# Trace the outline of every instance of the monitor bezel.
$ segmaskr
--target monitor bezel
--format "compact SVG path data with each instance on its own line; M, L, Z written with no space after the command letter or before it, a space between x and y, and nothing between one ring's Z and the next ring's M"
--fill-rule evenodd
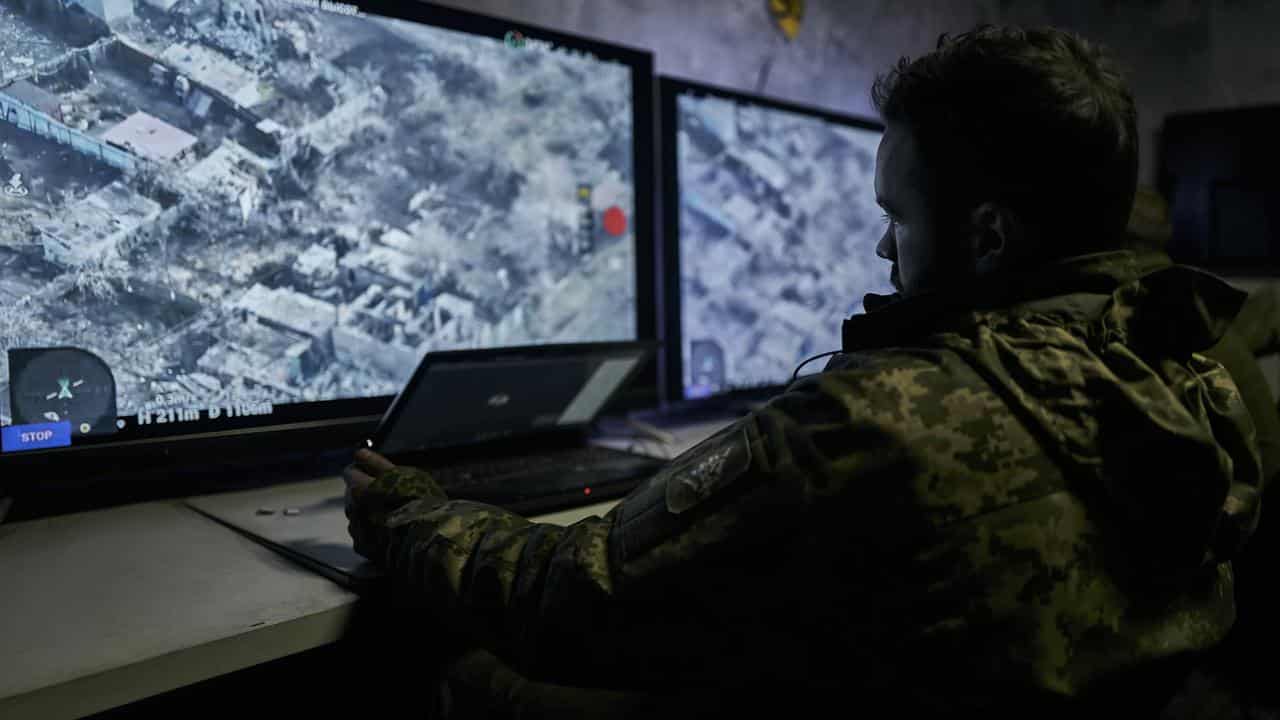
M664 349L660 357L660 381L663 391L663 408L673 412L720 405L736 408L767 399L785 389L789 383L734 389L699 398L686 397L683 381L684 348L680 262L680 223L678 133L678 96L688 93L710 95L733 101L817 118L836 124L883 133L886 126L879 121L686 79L663 75L658 78L661 137L662 217L661 255L662 267L662 325L660 331L664 340Z
M254 458L312 452L321 453L344 447L357 448L376 427L395 395L368 398L349 398L315 403L326 407L315 418L229 429L219 421L214 428L205 420L182 425L191 431L115 442L100 441L85 445L0 454L0 495L32 489L44 478L140 471L162 471L207 460L222 462L231 457L243 457L248 464ZM360 12L501 39L510 31L630 66L632 74L632 143L634 190L634 277L636 298L635 337L628 342L658 341L655 286L657 242L654 227L655 168L653 163L655 86L653 53L647 50L589 38L531 24L425 2L402 3L385 0L353 0Z

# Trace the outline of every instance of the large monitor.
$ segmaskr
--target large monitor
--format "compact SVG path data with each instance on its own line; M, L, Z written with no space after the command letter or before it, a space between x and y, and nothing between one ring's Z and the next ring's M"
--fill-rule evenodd
M1165 119L1160 135L1158 187L1170 205L1173 234L1168 252L1178 261L1225 271L1240 271L1250 274L1280 274L1280 145L1275 142L1276 127L1280 120L1280 105L1171 115Z
M427 351L653 338L651 239L652 60L650 54L417 2L320 3L314 0L129 0L124 2L0 4L0 190L0 462L147 453L147 444L170 448L184 440L246 442L296 430L313 445L326 427L354 441L365 436Z
M841 320L860 310L865 293L892 293L889 265L874 254L886 225L874 192L875 155L884 128L877 123L683 81L661 78L664 151L665 281L679 283L664 292L665 335L669 349L664 368L667 399L675 403L772 391L787 383L797 365L810 356L840 348ZM820 371L825 363L807 365L806 372Z

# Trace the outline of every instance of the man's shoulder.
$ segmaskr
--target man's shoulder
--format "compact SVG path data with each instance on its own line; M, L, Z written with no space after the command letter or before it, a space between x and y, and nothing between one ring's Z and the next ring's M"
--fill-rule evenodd
M898 406L905 411L946 402L952 394L981 392L988 385L954 349L939 343L858 351L837 355L822 373L805 378L793 385L789 390L805 394L822 394L838 396L846 400L851 409L863 408L878 415L889 406Z
M873 424L909 444L922 430L952 423L959 418L950 415L963 412L966 398L974 398L990 391L985 382L954 352L942 347L905 347L860 351L837 356L823 372L803 378L789 387L787 392L769 404L790 413L802 421L813 415L828 416L835 410L850 424Z
M910 508L916 519L934 527L1048 494L1061 488L1061 474L1001 394L958 353L940 348L891 348L850 354L832 369L800 381L770 406L800 424L813 426L834 466L844 467L840 449L875 444L877 461L894 470L892 480L870 487L858 481L859 492L880 496L880 508ZM851 463L851 474L864 467L860 458ZM826 442L827 438L841 437L847 433L847 440ZM854 438L873 438L860 444Z

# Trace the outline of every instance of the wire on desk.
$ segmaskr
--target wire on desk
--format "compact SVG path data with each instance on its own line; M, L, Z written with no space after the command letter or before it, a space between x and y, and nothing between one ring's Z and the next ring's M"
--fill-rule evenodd
M676 437L672 434L657 427L651 424L632 417L627 417L626 422L626 426L644 438L663 445L674 445L676 442Z
M670 445L658 442L649 438L641 438L633 441L627 447L627 452L634 452L649 455L653 455L664 460L671 460L672 458Z

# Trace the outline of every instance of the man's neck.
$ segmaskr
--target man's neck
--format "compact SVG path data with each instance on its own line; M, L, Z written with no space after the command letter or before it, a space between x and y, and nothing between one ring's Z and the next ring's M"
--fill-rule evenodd
M1171 264L1167 256L1157 253L1138 253L1120 250L1072 257L1017 270L1009 270L942 289L908 295L868 295L863 300L868 313L845 320L843 335L845 351L885 345L938 329L974 312L1012 307L1027 302L1076 293L1109 294L1122 284Z

